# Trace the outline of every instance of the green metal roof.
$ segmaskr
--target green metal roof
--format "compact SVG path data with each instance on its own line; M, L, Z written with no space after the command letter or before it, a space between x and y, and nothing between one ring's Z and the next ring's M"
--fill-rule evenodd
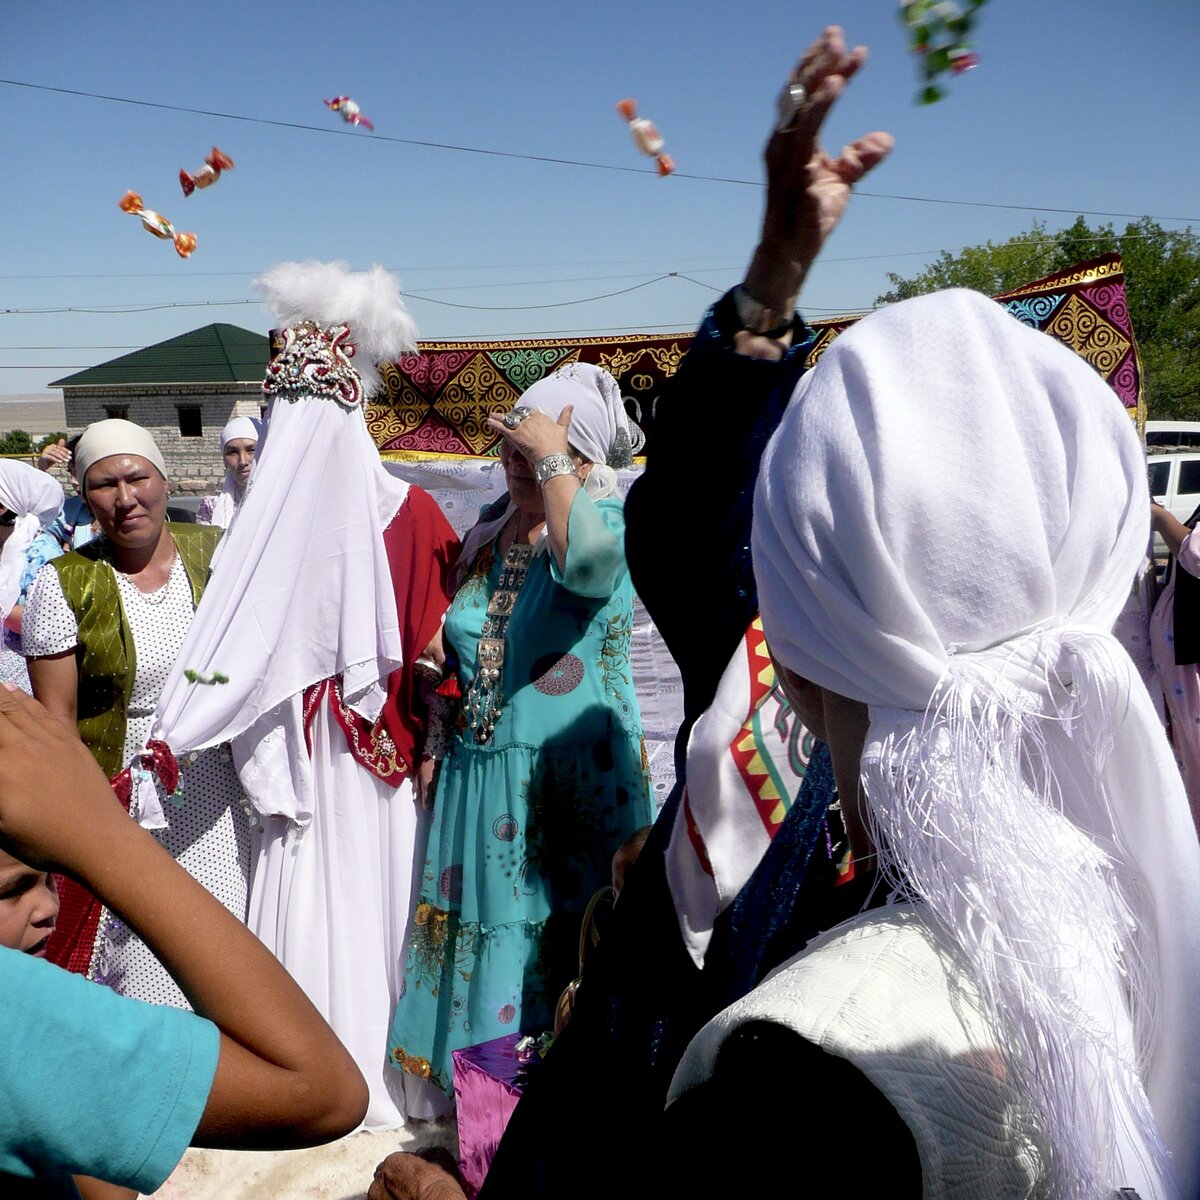
M270 345L266 336L229 324L215 323L59 379L48 385L54 387L165 384L211 384L261 381L268 361Z

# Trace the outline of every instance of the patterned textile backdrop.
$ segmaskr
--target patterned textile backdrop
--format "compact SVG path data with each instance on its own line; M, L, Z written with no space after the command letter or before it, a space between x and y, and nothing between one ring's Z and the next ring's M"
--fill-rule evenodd
M631 417L641 425L652 419L653 405L666 379L675 373L693 337L689 332L664 337L610 336L579 341L546 339L505 342L454 342L422 343L420 352L381 367L386 390L367 407L367 423L382 453L404 457L496 456L499 439L484 424L489 411L508 411L527 387L569 362L591 363L609 370L619 382Z
M1143 432L1145 411L1140 360L1129 317L1126 300L1123 269L1119 254L1113 253L1077 265L996 297L1009 313L1027 325L1043 331L1076 351L1106 380ZM838 335L860 318L856 316L811 323L817 338L808 358L810 367Z
M382 367L386 390L367 407L367 424L385 458L409 460L495 457L499 440L484 424L488 411L508 411L527 387L569 361L602 365L618 379L631 417L651 434L655 402L666 380L675 373L692 339L691 332L659 337L615 336L588 339L423 343L420 352ZM1129 318L1120 255L1108 254L996 297L1013 316L1069 345L1103 376L1143 428L1144 414L1140 360ZM858 315L810 322L817 337L809 357L811 366L840 332L859 319Z

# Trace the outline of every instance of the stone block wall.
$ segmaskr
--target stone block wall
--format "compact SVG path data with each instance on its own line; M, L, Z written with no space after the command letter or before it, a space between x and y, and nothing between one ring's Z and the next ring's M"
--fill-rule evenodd
M220 432L232 416L259 416L261 409L261 381L243 383L207 385L128 385L121 387L68 387L63 389L68 433L75 434L92 422L119 414L149 430L162 451L173 490L179 494L203 495L217 492L225 473L220 447ZM181 408L187 411L182 419L188 434L181 433Z

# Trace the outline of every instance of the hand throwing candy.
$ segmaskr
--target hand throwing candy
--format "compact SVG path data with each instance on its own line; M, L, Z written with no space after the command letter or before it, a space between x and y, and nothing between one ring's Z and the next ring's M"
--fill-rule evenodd
M179 175L180 183L185 196L190 196L195 189L208 187L219 178L223 170L231 170L235 162L214 145L210 154L204 161L204 165L192 175L181 169Z
M339 96L323 102L332 110L340 113L344 121L353 125L361 125L372 131L374 130L373 122L361 113L359 105L350 96Z
M631 98L625 98L616 105L616 110L629 124L631 136L640 152L655 159L658 173L663 176L670 174L676 167L671 156L662 152L665 141L652 121L637 116L637 102Z
M945 95L945 89L936 83L937 78L947 72L958 75L977 66L980 58L972 49L968 39L977 11L987 0L901 0L900 18L909 31L910 50L921 59L920 73L925 85L916 97L919 104L934 103Z
M173 240L176 251L181 258L188 258L196 248L197 241L194 234L186 232L177 232L171 222L159 213L144 207L142 197L130 189L118 203L122 211L140 217L144 228L155 236L165 240Z

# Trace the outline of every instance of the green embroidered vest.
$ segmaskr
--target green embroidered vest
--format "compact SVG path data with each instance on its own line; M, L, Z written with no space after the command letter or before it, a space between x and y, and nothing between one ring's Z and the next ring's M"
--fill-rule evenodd
M111 546L103 535L75 551L52 561L65 597L78 623L77 662L78 666L77 723L79 734L107 776L112 777L125 766L123 759L128 704L136 669L136 655L133 637L111 566ZM171 522L167 526L173 536L191 586L194 606L199 604L207 579L211 558L223 531L217 527Z

